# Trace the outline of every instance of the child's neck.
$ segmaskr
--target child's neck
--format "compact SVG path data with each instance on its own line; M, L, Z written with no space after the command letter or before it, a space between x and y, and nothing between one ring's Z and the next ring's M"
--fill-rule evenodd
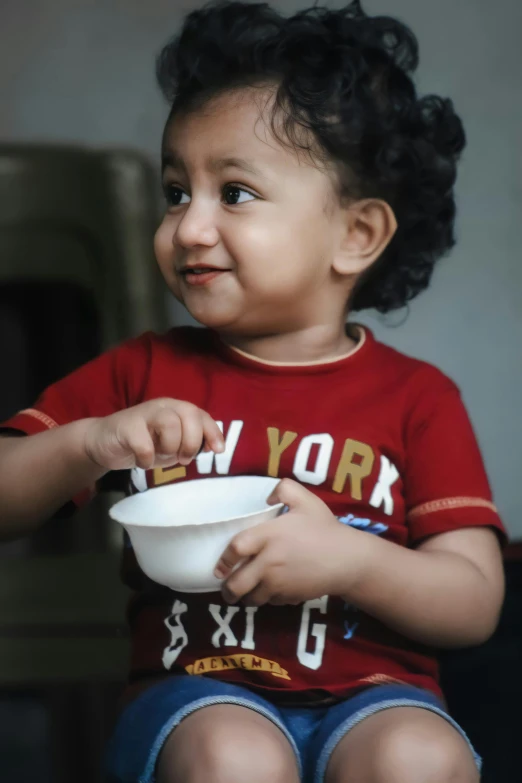
M357 337L352 335L345 329L343 324L341 328L330 325L320 325L289 333L260 336L221 335L223 342L232 347L263 361L289 364L294 363L317 363L334 359L350 353L357 343Z

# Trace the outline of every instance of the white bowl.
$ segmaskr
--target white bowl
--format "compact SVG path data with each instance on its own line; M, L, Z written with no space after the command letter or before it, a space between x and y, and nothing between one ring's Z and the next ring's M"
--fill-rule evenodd
M268 506L266 500L280 480L268 477L248 476L238 476L195 480L151 489L128 497L113 505L109 513L112 518L123 525L129 535L138 563L145 574L155 582L180 592L210 592L220 590L222 581L214 576L213 571L220 557L230 542L239 532L276 517L283 511L283 504Z

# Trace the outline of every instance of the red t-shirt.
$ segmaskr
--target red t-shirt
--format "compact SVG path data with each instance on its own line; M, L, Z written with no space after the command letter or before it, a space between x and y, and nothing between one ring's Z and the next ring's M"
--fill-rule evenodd
M22 411L3 425L31 434L85 417L103 416L150 399L167 396L195 403L222 424L227 446L223 455L201 454L191 466L131 472L132 491L208 476L253 474L295 478L322 499L342 522L390 540L398 545L413 547L428 537L463 527L484 526L501 529L476 440L457 387L437 369L378 343L369 330L360 328L360 342L350 355L323 364L283 365L260 362L225 346L213 331L187 327L173 329L163 336L148 333L104 354L47 389L31 410ZM402 636L333 595L295 606L251 608L225 605L219 593L180 594L154 584L140 572L127 539L124 557L124 578L136 592L128 611L132 642L131 683L141 684L171 674L205 675L245 685L280 703L326 702L371 684L401 682L439 691L435 652Z

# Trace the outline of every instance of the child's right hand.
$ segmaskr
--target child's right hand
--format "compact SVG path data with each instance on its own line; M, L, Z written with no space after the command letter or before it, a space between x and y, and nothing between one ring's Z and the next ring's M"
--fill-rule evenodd
M84 443L85 453L92 462L107 470L119 470L137 467L148 469L155 467L167 467L175 464L188 465L202 449L219 453L224 450L224 439L219 427L209 414L191 403L167 398L158 398L102 418L91 419L86 429Z

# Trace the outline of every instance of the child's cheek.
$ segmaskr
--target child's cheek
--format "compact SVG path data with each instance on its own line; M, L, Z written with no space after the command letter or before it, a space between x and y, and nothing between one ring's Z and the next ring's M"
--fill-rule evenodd
M156 232L154 238L154 251L160 267L172 260L174 250L173 243L173 231L167 216L163 220Z

